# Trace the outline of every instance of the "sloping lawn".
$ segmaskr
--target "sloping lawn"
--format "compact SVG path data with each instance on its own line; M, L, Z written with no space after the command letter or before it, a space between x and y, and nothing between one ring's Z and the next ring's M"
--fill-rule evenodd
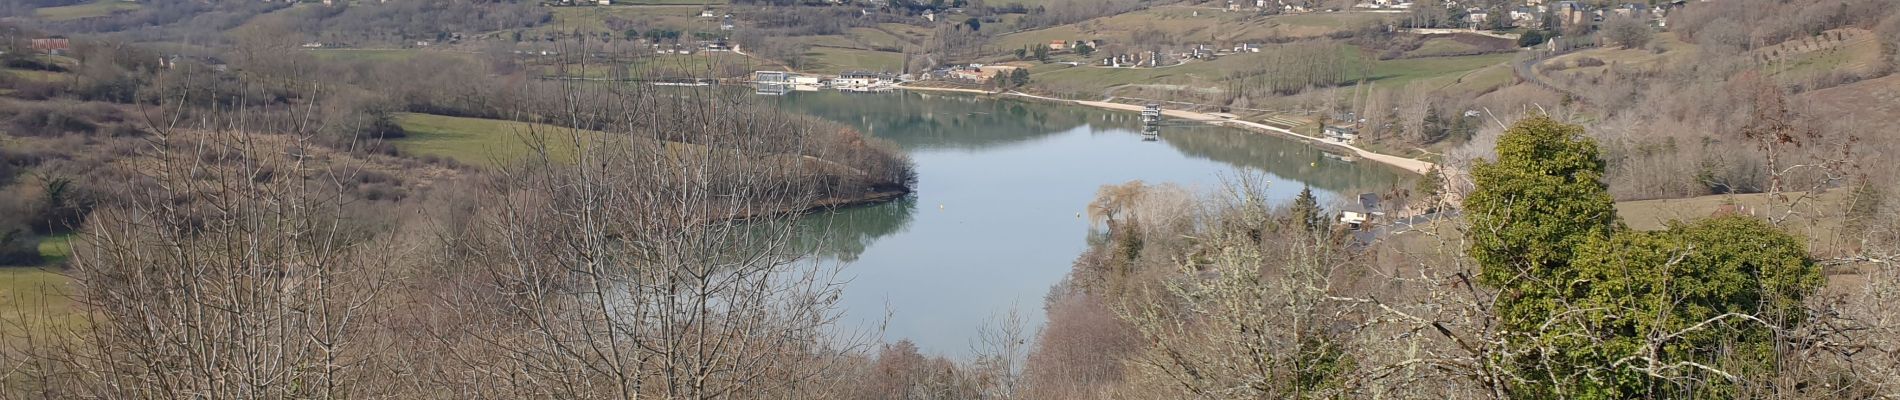
M446 157L466 164L490 167L505 165L531 155L534 148L530 142L536 134L546 139L550 149L550 157L557 159L572 159L573 135L597 135L602 133L593 131L577 131L549 125L489 119L456 117L430 114L406 113L398 116L397 121L407 133L406 137L391 141L402 151L413 154Z
M119 0L98 0L94 2L67 6L39 8L35 10L35 16L41 19L49 21L67 21L93 17L105 16L120 11L130 11L137 10L142 7L139 3Z

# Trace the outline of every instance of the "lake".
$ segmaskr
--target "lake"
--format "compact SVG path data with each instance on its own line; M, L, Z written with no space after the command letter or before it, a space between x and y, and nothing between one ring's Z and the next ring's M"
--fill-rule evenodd
M874 327L891 311L883 340L910 339L927 352L960 358L970 354L970 343L983 323L1016 308L1026 320L1031 336L1043 320L1044 295L1070 271L1073 261L1085 249L1092 224L1082 215L1100 186L1138 180L1212 189L1243 171L1261 174L1269 181L1268 193L1275 202L1288 202L1308 183L1325 205L1355 193L1386 190L1409 179L1398 170L1368 162L1345 162L1297 140L1236 129L1181 123L1165 124L1158 141L1143 141L1138 114L1077 106L924 92L855 94L828 92L799 92L763 100L788 109L855 126L867 134L895 142L913 158L918 176L915 195L905 200L811 215L804 222L827 231L821 258L845 263L844 277L850 280L843 294L846 328Z

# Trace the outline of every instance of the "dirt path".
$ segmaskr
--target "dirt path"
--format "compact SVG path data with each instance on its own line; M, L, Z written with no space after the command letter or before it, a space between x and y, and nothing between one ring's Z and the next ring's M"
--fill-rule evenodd
M1392 166L1423 175L1434 169L1437 165L1426 161L1378 153L1356 147L1348 144L1331 141L1320 138L1297 133L1286 129L1249 121L1223 118L1211 114L1181 110L1164 110L1163 115L1223 126L1237 126L1254 130L1279 134L1311 142L1335 146L1353 151L1359 157ZM1143 107L1135 105L1096 101L1074 100L1062 99L1010 91L1010 95L1051 101L1066 102L1087 106L1110 109L1138 112L1142 111Z

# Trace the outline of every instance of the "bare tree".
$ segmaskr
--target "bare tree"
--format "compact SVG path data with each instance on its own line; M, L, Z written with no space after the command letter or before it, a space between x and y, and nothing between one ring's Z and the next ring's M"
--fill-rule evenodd
M837 165L803 156L824 128L790 115L751 106L707 92L671 93L594 89L572 91L566 118L583 119L612 114L610 136L571 130L522 133L538 150L534 158L502 171L485 189L500 194L476 226L491 241L469 250L484 273L485 288L505 310L492 323L462 326L453 334L481 345L443 347L467 363L457 385L516 393L551 393L562 397L799 398L832 396L837 387L816 383L836 373L845 357L863 349L860 343L832 340L840 284L833 268L803 259L792 238L801 231L788 212L831 196L816 180ZM683 137L693 137L698 144L678 142Z

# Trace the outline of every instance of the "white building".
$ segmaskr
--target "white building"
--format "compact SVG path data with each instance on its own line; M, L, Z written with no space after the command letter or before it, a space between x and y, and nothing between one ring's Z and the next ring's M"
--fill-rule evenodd
M872 86L884 82L882 74L864 71L848 71L838 75L832 82L833 86L842 87L863 87Z

